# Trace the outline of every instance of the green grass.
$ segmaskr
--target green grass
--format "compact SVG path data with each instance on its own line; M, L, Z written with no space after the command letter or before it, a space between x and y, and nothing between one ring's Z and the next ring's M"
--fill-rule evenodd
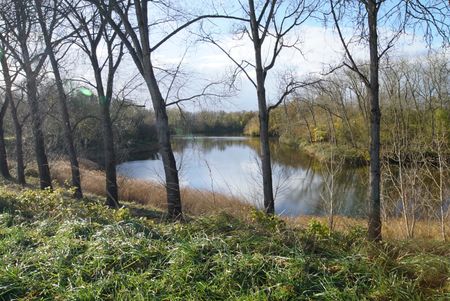
M450 300L449 276L450 262L450 245L443 243L389 242L373 245L364 240L365 229L356 228L346 233L330 233L324 225L314 221L307 229L292 229L276 218L268 218L254 211L248 222L223 214L173 223L164 220L159 213L148 210L150 218L133 216L132 212L141 212L145 210L121 209L116 211L106 208L96 199L71 200L64 191L15 190L4 186L0 191L0 299L45 300L321 300Z

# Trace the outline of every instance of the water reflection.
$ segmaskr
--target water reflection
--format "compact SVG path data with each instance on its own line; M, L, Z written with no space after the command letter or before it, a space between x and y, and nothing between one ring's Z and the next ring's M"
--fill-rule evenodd
M179 165L181 185L201 189L210 190L240 197L257 206L262 206L262 184L259 162L259 139L240 137L176 137L173 142L173 147L177 161ZM329 179L328 169L324 165L313 159L306 154L299 151L272 141L271 146L273 165L274 190L276 194L276 213L292 216L305 214L316 215L326 214L327 202L327 179ZM367 188L365 169L356 169L345 166L334 176L334 196L337 213L352 216L362 216L365 212L366 186ZM118 172L129 177L142 179L163 180L163 168L161 160L149 159L151 160L131 161L118 165Z

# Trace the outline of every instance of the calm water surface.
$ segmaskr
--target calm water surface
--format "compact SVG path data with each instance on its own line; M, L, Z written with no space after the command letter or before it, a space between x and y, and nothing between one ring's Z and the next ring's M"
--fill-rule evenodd
M280 144L276 141L272 141L271 146L273 165L274 190L276 194L275 208L277 213L292 216L308 214L313 215L326 214L330 198L328 192L333 191L335 202L334 206L340 214L351 216L361 216L365 214L367 194L367 177L365 168L355 168L343 166L335 172L333 189L331 191L331 169L298 150ZM259 139L243 137L175 137L173 143L174 150L180 172L181 185L197 189L213 191L239 197L259 207L262 207L262 179L260 174L259 155ZM132 161L123 163L117 166L119 174L138 179L162 181L164 177L162 161L156 157L152 156L149 160Z

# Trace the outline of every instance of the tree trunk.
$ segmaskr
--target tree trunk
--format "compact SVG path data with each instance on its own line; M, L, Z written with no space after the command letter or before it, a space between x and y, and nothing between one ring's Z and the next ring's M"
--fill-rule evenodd
M42 131L42 119L41 119L37 95L36 79L32 73L33 72L27 72L27 96L30 108L33 135L34 137L34 143L36 159L37 163L41 189L52 188L51 178L50 171L45 148L45 142L44 135Z
M273 192L272 173L269 139L269 112L267 106L265 86L265 78L262 64L261 49L259 42L255 41L255 51L257 96L258 100L259 120L260 130L261 164L263 183L263 189L264 209L267 214L275 214L275 208Z
M368 238L372 241L378 241L382 239L381 230L381 211L380 188L381 175L380 170L380 123L381 115L379 103L379 66L378 45L377 22L377 16L378 10L376 1L369 0L367 6L368 17L369 37L370 63L370 78L369 97L371 109L370 114L370 130L371 134L370 151L370 197L368 231Z
M275 214L275 207L273 193L272 173L271 160L269 140L269 115L264 105L261 110L261 105L262 101L259 101L260 115L259 113L260 129L261 158L261 166L262 170L263 184L264 206L266 213L271 214ZM258 99L260 98L258 92ZM265 99L264 102L265 105Z
M50 51L50 60L52 61L52 65L55 77L58 94L58 101L63 123L63 132L65 140L68 155L71 167L71 173L72 185L75 189L74 196L75 198L79 199L83 197L81 185L81 179L77 154L74 143L72 130L67 106L66 97L63 86L62 81L57 64L56 60Z
M10 179L11 177L8 166L6 148L4 136L3 119L3 117L0 121L0 172L3 177L7 179ZM8 104L4 104L5 107Z
M54 56L50 55L52 63L56 81L56 85L58 90L58 101L62 118L63 124L63 132L65 140L68 155L71 167L71 173L72 185L75 189L74 196L75 198L79 199L83 197L81 185L81 179L77 154L74 143L72 130L67 106L66 97L63 86L62 82L57 65L56 60Z
M19 41L22 54L22 67L26 77L27 99L30 111L32 126L32 130L34 138L34 145L36 158L38 169L40 185L41 189L52 188L50 171L45 148L45 141L42 129L42 118L39 106L37 83L37 70L32 70L33 62L30 56L26 37L23 36L24 39Z
M256 18L254 0L249 0L249 9L251 32L254 49L255 60L256 82L259 117L261 153L261 164L263 183L263 189L264 209L267 214L275 214L275 206L273 192L272 174L269 139L269 111L267 107L267 103L265 87L265 83L266 73L263 66L262 53L262 41L259 34L259 25Z
M63 124L63 132L71 167L72 185L75 189L74 197L78 199L82 198L83 194L82 194L80 173L76 150L74 144L71 124L67 106L67 97L64 90L63 83L59 69L58 63L54 51L51 39L46 26L47 26L42 13L40 1L36 0L36 5L39 17L39 20L44 38L48 54L55 78L56 85L58 93L58 102Z
M113 77L108 76L107 91L105 95L102 78L98 62L96 57L92 57L91 60L95 75L100 106L103 131L103 140L104 146L103 150L104 152L105 176L106 204L107 205L112 208L120 208L118 193L117 177L116 168L116 156L114 144L114 137L110 112L110 107L112 95L113 83ZM95 48L91 53L95 53Z
M145 80L151 96L156 118L156 123L160 152L164 166L168 211L169 218L176 219L182 218L182 208L178 172L171 144L168 120L165 103L158 86L151 63L145 68Z
M446 201L444 197L444 173L443 162L441 145L439 144L438 148L438 153L439 175L439 182L438 186L439 190L440 212L441 230L441 236L443 241L447 241L446 234L446 228L445 224L446 216L445 209L446 205Z
M24 159L23 152L23 142L22 127L20 123L17 115L17 111L12 101L11 108L10 106L15 130L15 144L16 160L17 180L19 184L24 185L26 184L25 173Z
M4 118L6 114L8 106L9 106L12 99L11 98L12 93L11 92L11 87L12 85L6 58L0 58L3 72L3 76L5 83L6 96L2 107L0 111L0 172L5 179L10 179L11 177L8 166L6 147L4 136Z
M111 118L110 115L110 108L109 103L103 103L100 101L102 116L103 132L105 165L106 181L106 204L110 207L115 208L119 208L118 191L116 169L116 161L114 145L114 141Z
M5 89L6 97L10 104L9 106L12 117L15 130L15 147L17 170L17 180L19 184L24 185L26 184L24 169L23 149L22 128L19 121L16 108L14 103L12 91L12 84L11 77L9 71L9 67L5 58L1 62L2 67L2 71L5 84Z

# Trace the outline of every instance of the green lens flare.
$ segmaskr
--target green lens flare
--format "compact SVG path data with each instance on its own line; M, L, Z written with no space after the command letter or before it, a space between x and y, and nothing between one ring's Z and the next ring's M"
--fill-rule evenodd
M82 87L80 88L79 89L79 90L83 95L88 96L92 96L93 94L94 93L90 90L86 88Z
M107 99L106 96L101 96L100 95L99 100L101 104L106 104L107 103Z

